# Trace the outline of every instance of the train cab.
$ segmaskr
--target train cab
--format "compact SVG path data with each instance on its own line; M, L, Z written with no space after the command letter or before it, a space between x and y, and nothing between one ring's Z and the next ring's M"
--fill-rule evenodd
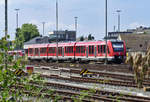
M113 42L112 40L112 46L113 52L114 60L118 62L119 61L124 61L126 57L126 49L125 42L121 41L117 41Z

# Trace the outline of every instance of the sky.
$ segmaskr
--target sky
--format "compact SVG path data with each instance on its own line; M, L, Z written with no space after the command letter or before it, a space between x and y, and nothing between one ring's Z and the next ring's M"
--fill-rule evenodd
M78 16L78 28L77 37L82 36L88 36L88 34L91 34L98 40L102 39L105 35L105 0L58 0L59 6L59 30L74 30L74 23L75 21L74 17ZM48 35L48 32L52 31L56 29L56 18L55 14L56 10L55 4L56 6L56 0L8 0L8 33L10 36L11 41L15 38L16 20L16 13L14 9L18 8L20 9L19 14L19 27L20 27L25 23L31 23L37 25L37 26L39 30L40 34L42 34L42 22L46 22L45 27L45 35ZM121 10L121 30L124 31L127 29L132 29L140 26L144 26L149 27L150 25L150 14L149 12L150 8L149 3L150 5L150 0L108 0L108 31L110 32L114 30L114 26L116 26L116 30L117 28L118 20L116 10ZM0 37L4 37L4 27L5 29L4 22L5 18L4 11L5 11L4 6L4 1L6 0L0 0Z

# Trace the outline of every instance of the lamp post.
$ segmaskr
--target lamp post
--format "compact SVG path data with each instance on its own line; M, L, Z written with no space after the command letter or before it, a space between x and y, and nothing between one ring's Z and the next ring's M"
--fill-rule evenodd
M114 24L113 30L114 28L114 33L116 30L116 26Z
M42 22L43 26L43 37L45 34L45 22Z
M75 19L75 26L76 36L77 36L77 21L78 17L74 17ZM75 37L75 38L76 38L76 37Z
M116 25L113 26L113 31L116 32ZM116 18L115 17L114 15L114 21L115 23ZM115 13L112 14L115 15L117 14Z
M16 10L15 8L16 14L16 38L19 37L18 32L19 29L17 28L19 28L18 23L18 11L21 10L17 8ZM16 40L17 45L18 44L18 40ZM20 49L20 47L18 46L16 47Z
M107 19L108 19L107 14L107 0L105 0L105 40L106 44L105 51L105 64L107 64L107 22L108 24Z
M8 8L8 4L7 0L5 0L5 33L6 39L7 41L8 28L8 11L7 13L8 9L7 11Z
M7 41L8 28L8 4L7 0L5 0L5 37ZM4 57L5 61L5 69L7 69L7 50L5 50L5 59ZM6 46L7 46L7 45L6 44Z
M21 9L15 9L16 13L16 31L18 28L18 11Z
M120 14L121 10L117 10L116 12L118 13L118 32L120 32Z
M57 61L58 63L58 0L56 0L56 37L57 35L56 40L57 46L56 51Z

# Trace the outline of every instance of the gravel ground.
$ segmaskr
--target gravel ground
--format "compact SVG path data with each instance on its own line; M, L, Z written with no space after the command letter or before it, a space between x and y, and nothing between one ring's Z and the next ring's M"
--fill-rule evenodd
M132 95L130 94L134 95L148 97L150 97L150 92L145 92L141 89L134 88L130 87L131 88L127 87L123 87L110 85L99 84L87 83L73 82L61 80L56 79L58 80L52 79L47 79L46 81L54 83L56 83L68 85L81 87L86 88L91 88L103 90L114 92L118 92L127 94Z
M150 97L150 92L144 92L143 89L132 88L131 86L131 88L127 87L107 85L102 84L88 83L73 82L61 80L55 79L45 79L49 82L64 84L68 85L81 87L88 88L94 88L102 90L105 90L114 92L118 92L122 93L135 95L140 96ZM52 69L49 67L47 68L49 68L52 70L43 70L36 68L35 67L34 72L39 72L43 74L49 75L53 74L54 75L60 75L61 73L61 77L70 77L70 73L61 72L61 70L59 70L63 68L58 69ZM105 72L113 74L117 74L130 75L132 76L132 74L116 72L100 71L98 72ZM77 74L73 74L72 72L71 76L74 76L79 77L81 76ZM67 68L64 69L68 70ZM113 78L108 78L111 79Z

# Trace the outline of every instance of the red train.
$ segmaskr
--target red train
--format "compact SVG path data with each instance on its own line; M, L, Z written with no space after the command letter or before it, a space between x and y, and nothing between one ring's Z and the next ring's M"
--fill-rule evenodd
M62 43L58 43L58 60L64 60L87 61L91 61L89 60L98 61L104 61L105 59L105 55L106 51L105 49L106 45L105 41L94 41L92 42L74 42ZM26 45L26 52L28 55L28 59L33 60L57 60L56 50L57 46L57 44L55 43L52 43L48 44L42 44ZM126 57L126 46L124 41L111 41L109 40L107 44L108 47L107 52L107 57L108 61L113 61L122 62Z
M16 50L12 51L8 51L8 53L9 55L14 56L21 57L25 55L24 50Z

